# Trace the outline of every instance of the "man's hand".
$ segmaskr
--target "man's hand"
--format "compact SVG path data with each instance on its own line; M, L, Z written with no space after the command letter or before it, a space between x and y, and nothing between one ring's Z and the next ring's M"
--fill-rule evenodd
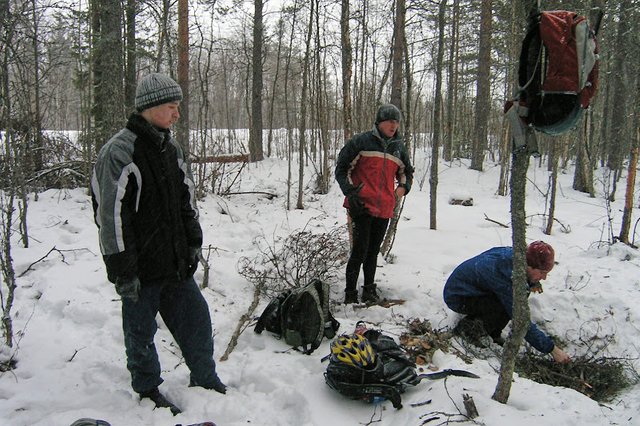
M399 186L395 189L395 193L397 197L398 198L402 198L406 193L406 188L403 186Z
M141 284L137 276L133 276L132 278L117 278L115 284L116 292L124 299L128 299L135 303L139 300L139 293Z
M356 187L349 191L346 195L349 205L349 215L354 219L362 216L369 213L367 209L364 204L360 198L359 193L363 186L363 183L361 183Z
M561 364L565 364L571 362L571 360L570 356L561 349L556 346L554 346L553 351L552 349L551 354L556 362Z
M194 275L197 269L199 262L199 257L201 249L200 247L189 247L189 263L188 276L190 277Z

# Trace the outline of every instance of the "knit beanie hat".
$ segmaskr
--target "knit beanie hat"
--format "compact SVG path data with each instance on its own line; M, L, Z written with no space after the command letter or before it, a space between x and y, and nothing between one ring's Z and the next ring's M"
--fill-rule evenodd
M136 90L135 103L135 108L139 113L146 109L163 104L183 100L182 91L179 85L172 79L164 74L156 73L151 73L139 80Z
M399 109L395 105L391 104L384 104L379 107L376 115L376 119L375 124L378 124L384 121L391 120L401 121L401 113Z
M542 241L533 241L527 248L526 256L527 264L532 268L549 272L554 267L554 250L550 245Z

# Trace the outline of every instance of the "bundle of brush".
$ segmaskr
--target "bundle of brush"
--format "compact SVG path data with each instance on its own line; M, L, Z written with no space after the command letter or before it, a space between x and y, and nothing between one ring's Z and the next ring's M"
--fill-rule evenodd
M559 364L548 358L529 352L518 358L515 369L518 374L537 382L554 386L562 386L576 390L599 402L609 402L623 389L640 381L640 377L633 367L631 359L584 356L573 357L571 362L566 364Z

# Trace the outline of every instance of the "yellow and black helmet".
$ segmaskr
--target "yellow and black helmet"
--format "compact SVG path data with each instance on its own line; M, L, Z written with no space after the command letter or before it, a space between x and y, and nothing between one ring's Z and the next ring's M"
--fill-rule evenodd
M367 339L361 335L354 334L342 335L335 339L331 344L331 356L334 361L340 361L349 365L365 369L369 369L375 367L376 355L371 345Z

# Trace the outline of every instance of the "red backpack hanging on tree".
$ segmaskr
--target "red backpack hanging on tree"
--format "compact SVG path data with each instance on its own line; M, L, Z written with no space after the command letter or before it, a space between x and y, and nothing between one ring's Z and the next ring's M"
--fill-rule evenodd
M520 55L518 77L519 86L514 100L507 102L505 109L508 118L511 122L516 147L524 145L527 128L556 136L574 128L594 96L598 86L598 46L596 38L597 28L603 14L599 14L595 30L590 27L585 17L569 11L542 11L534 10L530 15L527 33L523 41Z

